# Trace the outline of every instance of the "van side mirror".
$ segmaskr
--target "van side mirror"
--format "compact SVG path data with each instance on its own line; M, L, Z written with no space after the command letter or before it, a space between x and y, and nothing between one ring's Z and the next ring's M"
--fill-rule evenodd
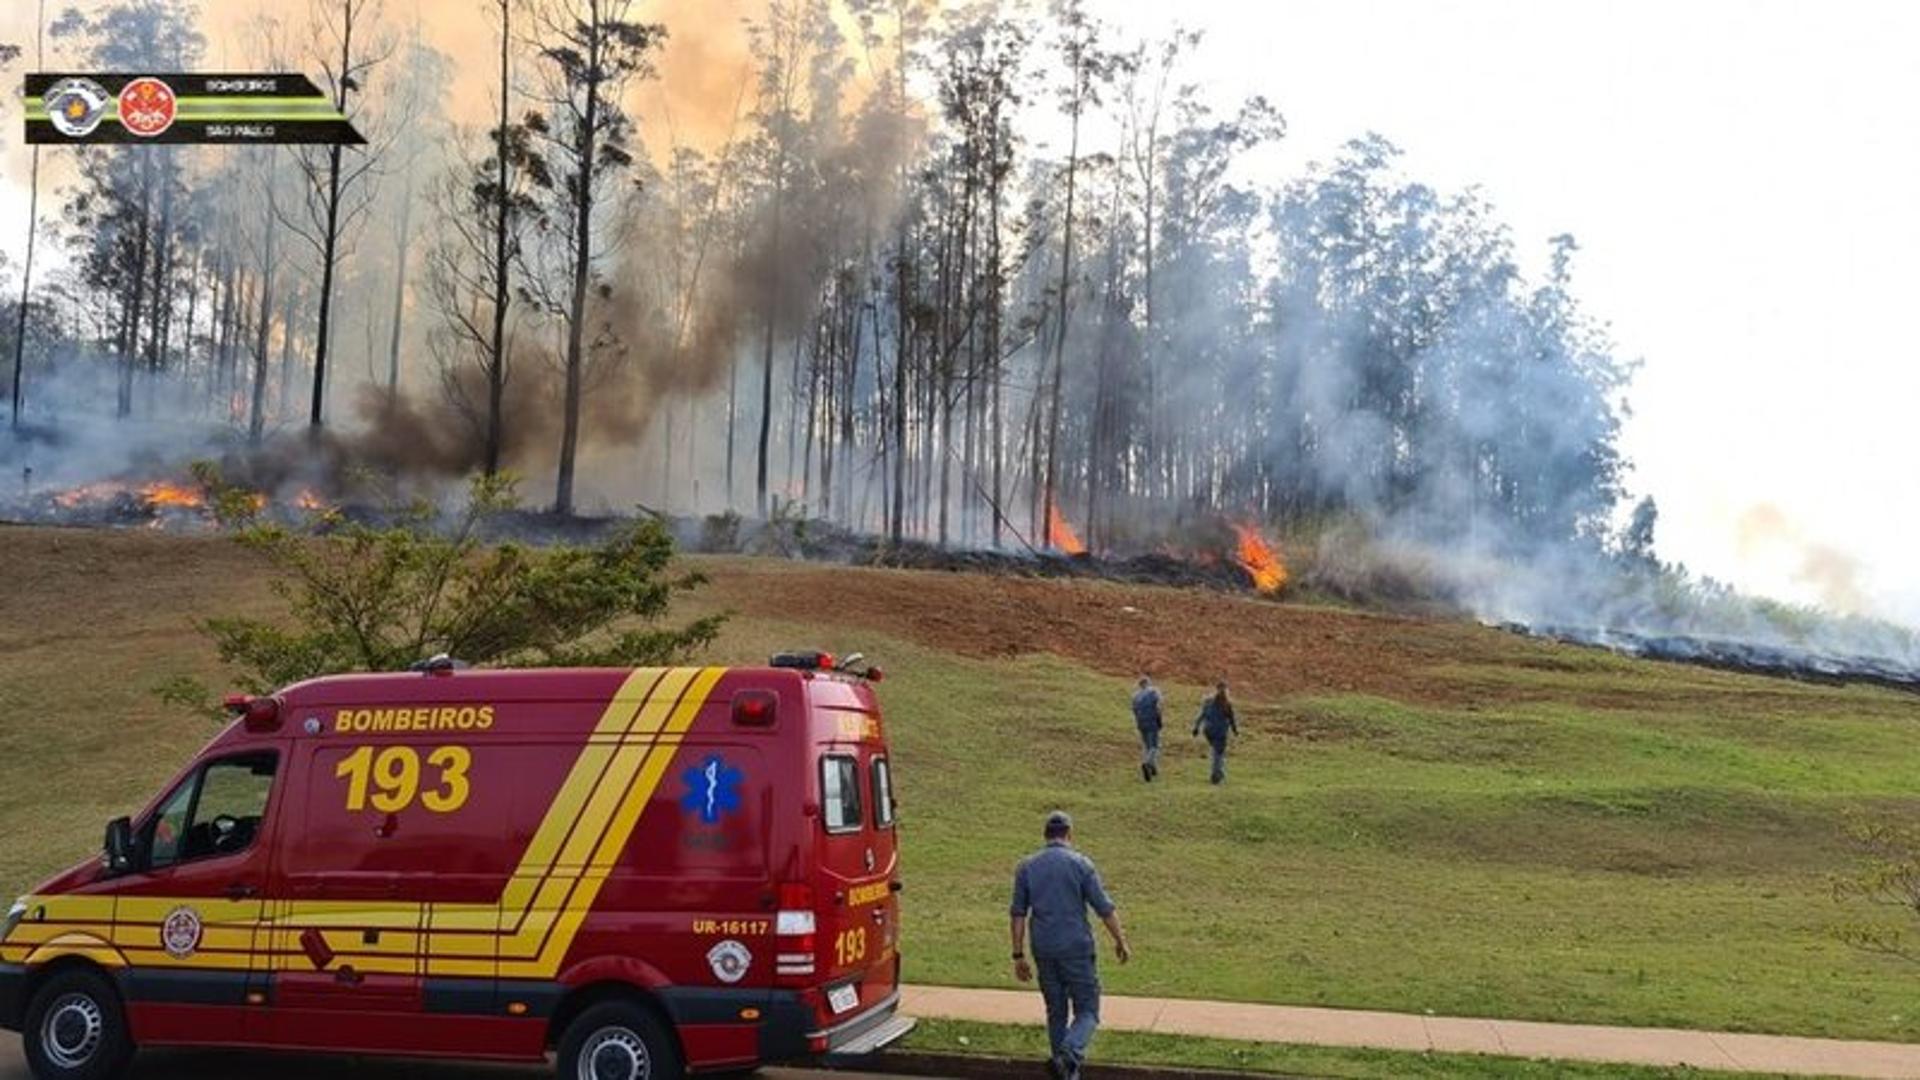
M105 866L112 873L123 873L132 869L134 861L134 841L130 818L121 817L111 821L106 828L104 843Z

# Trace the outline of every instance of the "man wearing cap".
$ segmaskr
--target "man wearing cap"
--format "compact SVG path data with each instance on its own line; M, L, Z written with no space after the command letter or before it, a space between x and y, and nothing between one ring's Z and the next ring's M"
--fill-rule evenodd
M1099 1022L1100 988L1096 964L1097 950L1085 910L1090 906L1101 919L1112 938L1117 959L1124 965L1132 956L1114 904L1105 891L1093 862L1071 846L1072 821L1064 811L1053 811L1043 826L1046 846L1021 862L1015 873L1011 910L1012 959L1017 980L1031 982L1036 966L1045 1005L1051 1051L1050 1072L1063 1080L1076 1080ZM1030 935L1034 965L1028 963L1026 948Z

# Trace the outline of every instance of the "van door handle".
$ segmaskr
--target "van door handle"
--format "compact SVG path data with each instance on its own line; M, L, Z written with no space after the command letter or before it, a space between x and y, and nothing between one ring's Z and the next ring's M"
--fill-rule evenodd
M251 898L257 894L257 889L253 884L245 882L234 882L227 887L226 896L231 900L237 901Z

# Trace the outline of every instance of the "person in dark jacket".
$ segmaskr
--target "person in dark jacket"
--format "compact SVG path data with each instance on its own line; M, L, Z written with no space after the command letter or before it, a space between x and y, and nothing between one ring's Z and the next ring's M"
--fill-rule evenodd
M1225 681L1218 681L1215 687L1215 693L1206 699L1194 724L1193 733L1196 737L1204 731L1211 750L1211 783L1218 785L1224 781L1226 751L1229 734L1238 735L1237 722Z
M1160 752L1160 735L1163 725L1161 695L1149 677L1142 675L1138 681L1138 688L1132 698L1131 707L1143 748L1141 771L1145 780L1151 782L1157 777Z
M1132 955L1113 900L1107 894L1092 860L1071 846L1072 821L1064 811L1053 811L1044 822L1046 846L1020 863L1014 876L1010 926L1015 977L1022 983L1031 981L1037 971L1044 1000L1051 1053L1048 1070L1059 1080L1077 1080L1099 1021L1100 985L1096 962L1097 948L1086 913L1091 907L1111 936L1117 959L1124 965ZM1028 963L1026 947L1030 936L1034 965Z

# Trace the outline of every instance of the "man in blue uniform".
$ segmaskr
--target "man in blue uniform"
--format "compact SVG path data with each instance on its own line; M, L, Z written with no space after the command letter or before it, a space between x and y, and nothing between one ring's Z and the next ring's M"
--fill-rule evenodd
M1131 706L1143 747L1141 770L1145 780L1151 782L1157 777L1160 745L1160 735L1163 724L1161 708L1162 696L1147 675L1138 679L1138 688L1131 700Z
M1194 735L1198 736L1204 731L1211 750L1211 783L1217 785L1223 783L1225 776L1225 760L1229 734L1238 735L1237 722L1224 680L1218 681L1214 693L1204 702L1194 725Z
M1065 812L1055 811L1045 820L1045 847L1021 862L1015 873L1011 910L1012 957L1016 979L1028 983L1035 973L1025 953L1030 931L1033 958L1045 1004L1051 1052L1050 1072L1062 1080L1077 1080L1099 1020L1100 987L1096 965L1097 950L1086 913L1090 906L1108 929L1119 962L1126 963L1132 954L1112 900L1107 896L1094 863L1071 846L1071 820Z

